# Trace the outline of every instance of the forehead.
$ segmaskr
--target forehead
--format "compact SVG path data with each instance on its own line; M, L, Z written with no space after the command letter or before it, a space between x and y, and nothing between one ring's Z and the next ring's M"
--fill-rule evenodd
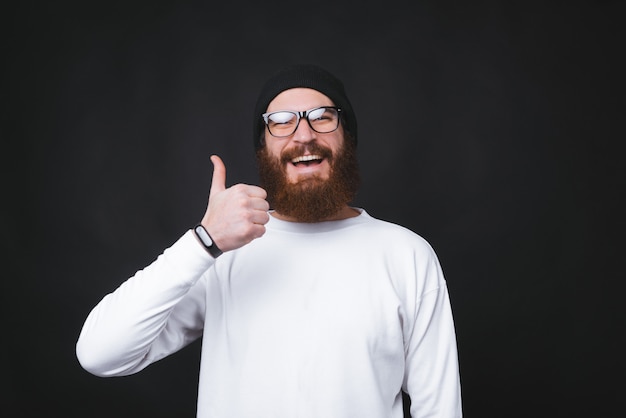
M333 106L334 104L331 99L322 93L316 90L308 88L293 88L284 91L277 95L269 104L266 111L269 112L280 110L291 110L302 111L322 106Z

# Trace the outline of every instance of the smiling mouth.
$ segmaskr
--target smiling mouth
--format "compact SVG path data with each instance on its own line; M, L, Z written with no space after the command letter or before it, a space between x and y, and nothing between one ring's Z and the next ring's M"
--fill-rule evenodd
M292 159L291 162L294 166L307 166L319 164L322 162L323 159L324 158L318 155L303 155L305 156L300 156Z

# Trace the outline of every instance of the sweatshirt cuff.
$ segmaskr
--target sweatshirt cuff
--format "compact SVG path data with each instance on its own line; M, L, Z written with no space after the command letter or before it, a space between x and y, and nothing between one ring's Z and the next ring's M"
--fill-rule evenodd
M196 281L215 263L215 259L207 252L195 236L194 232L190 229L171 246L163 252L163 256L168 264L180 272L186 272L179 277L189 277L193 278L192 283Z

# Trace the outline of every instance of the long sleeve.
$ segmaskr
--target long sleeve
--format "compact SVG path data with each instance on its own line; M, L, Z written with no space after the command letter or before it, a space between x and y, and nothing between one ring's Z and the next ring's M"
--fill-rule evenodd
M136 373L152 363L180 349L202 335L205 305L205 298L203 274L213 265L214 261L197 242L192 232L188 231L152 263L119 286L115 291L107 295L95 306L86 319L76 344L76 355L82 367L94 375L103 376L118 376Z
M421 290L417 296L410 323L412 327L409 333L409 339L405 345L406 358L404 387L411 399L411 417L416 418L436 417L441 418L462 418L461 393L456 340L455 331L447 286L437 258L433 251L427 262L416 269L420 282L430 284Z

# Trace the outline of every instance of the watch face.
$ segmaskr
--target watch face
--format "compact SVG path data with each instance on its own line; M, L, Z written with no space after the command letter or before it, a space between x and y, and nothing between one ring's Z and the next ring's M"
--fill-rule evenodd
M205 228L200 225L198 226L197 226L195 230L197 234L202 241L205 246L209 247L213 245L213 243Z

